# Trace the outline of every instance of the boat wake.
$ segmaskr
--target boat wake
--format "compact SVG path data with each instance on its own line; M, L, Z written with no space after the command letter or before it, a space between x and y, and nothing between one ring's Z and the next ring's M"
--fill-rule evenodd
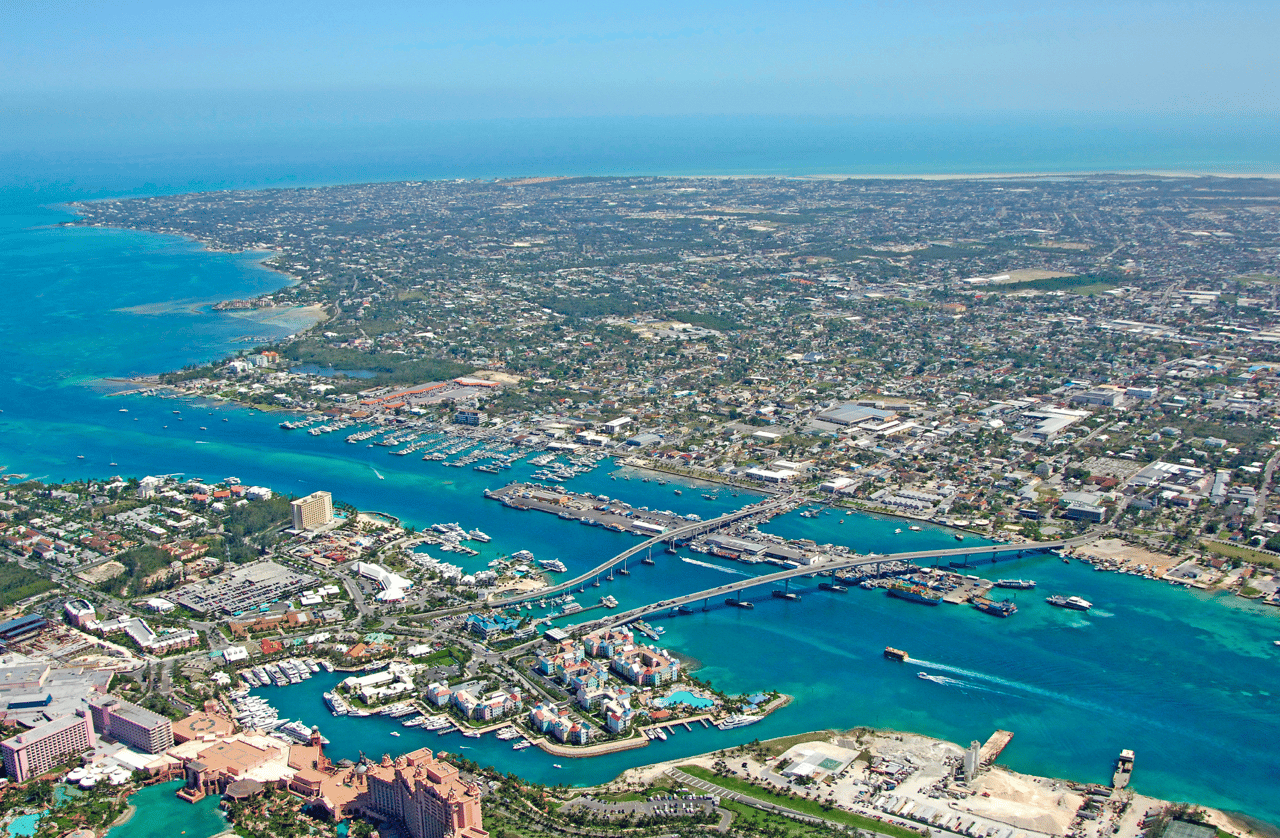
M752 575L743 571L732 568L728 568L717 565L688 558L682 558L683 562L698 566L715 570L733 575L748 576Z
M1013 693L991 687L941 675L930 675L922 672L918 675L922 680L926 680L940 685L956 687L962 690L973 690L1011 697L1018 697ZM924 666L930 666L928 662L913 659L914 662Z

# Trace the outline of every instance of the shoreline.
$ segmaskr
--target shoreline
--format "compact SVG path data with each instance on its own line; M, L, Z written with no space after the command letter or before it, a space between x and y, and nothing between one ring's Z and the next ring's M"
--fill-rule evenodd
M867 754L879 744L888 741L914 740L934 748L962 750L961 746L944 739L906 731L868 727L856 727L844 730L824 729L758 741L759 746L767 749L785 744L790 748L809 742L833 743L840 740L871 738L874 742L859 758ZM1249 815L1183 801L1172 801L1138 793L1131 787L1113 792L1116 797L1127 795L1136 803L1140 800L1163 807L1185 804L1203 812L1209 824L1237 838L1261 834L1273 838L1280 835L1280 828ZM642 786L670 777L668 772L683 765L706 763L705 768L736 750L747 747L746 744L626 769L609 782L589 787L575 787L576 791L590 790L609 791L626 788L633 783ZM1033 784L1061 785L1086 791L1098 784L1064 778L1043 776L1017 772L993 762L985 772L1023 779ZM901 823L917 830L925 825L887 813L877 817L887 823ZM859 811L850 806L842 806L846 811ZM758 788L767 791L761 784L752 782ZM790 791L784 788L780 793L786 794ZM988 818L998 819L987 813Z

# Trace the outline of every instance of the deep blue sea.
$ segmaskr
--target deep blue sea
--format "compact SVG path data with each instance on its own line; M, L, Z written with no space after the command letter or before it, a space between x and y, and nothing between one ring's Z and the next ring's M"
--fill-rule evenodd
M214 481L228 476L298 494L322 488L362 508L391 512L416 525L452 520L488 531L495 540L465 566L476 569L498 554L525 548L579 570L633 542L631 538L542 515L510 511L480 496L499 477L388 455L386 449L280 430L280 417L223 405L110 395L109 377L161 371L233 353L255 339L281 337L292 328L209 311L215 300L251 296L285 282L258 264L261 255L207 253L188 241L142 233L57 227L70 216L55 205L71 199L210 189L424 178L557 174L704 174L935 173L1171 169L1237 172L1280 171L1275 125L1077 124L1065 119L1027 124L727 119L447 123L366 135L295 136L272 141L27 149L0 141L0 331L6 350L0 381L0 467L45 480L180 472ZM1280 614L1252 604L1032 557L989 572L1037 578L1040 590L1018 596L1020 611L1006 621L953 605L928 608L860 590L839 594L806 590L798 604L769 599L750 612L723 609L663 620L665 642L726 691L782 690L797 700L764 722L735 732L700 731L632 752L588 760L564 760L560 771L537 749L517 753L492 738L470 741L407 730L396 740L383 719L330 719L320 703L322 680L270 692L285 716L321 724L337 756L431 744L547 782L600 782L628 766L819 727L879 726L919 732L965 743L1003 727L1016 735L1001 761L1018 771L1105 782L1120 748L1137 750L1134 786L1145 793L1237 810L1280 825L1280 722L1274 709L1280 692ZM705 556L660 554L657 563L591 592L617 595L624 606L710 586L752 569ZM955 545L944 531L894 534L898 522L865 516L807 520L791 514L768 525L774 531L878 552ZM652 507L711 516L751 499L721 491L710 501L687 483L681 497L634 472L601 469L570 484ZM1097 604L1088 615L1049 608L1044 594L1078 594ZM906 649L916 661L903 667L882 659L885 644ZM917 670L952 679L925 682Z

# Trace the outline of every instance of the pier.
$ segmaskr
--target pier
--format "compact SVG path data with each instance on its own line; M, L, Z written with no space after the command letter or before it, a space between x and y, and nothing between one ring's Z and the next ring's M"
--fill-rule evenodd
M988 739L981 748L979 755L979 764L984 765L990 765L996 760L1014 736L1013 732L1005 730L996 730Z

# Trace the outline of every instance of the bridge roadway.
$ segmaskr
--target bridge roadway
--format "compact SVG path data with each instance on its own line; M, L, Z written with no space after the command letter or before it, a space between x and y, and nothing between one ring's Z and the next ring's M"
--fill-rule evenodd
M700 534L721 528L742 519L758 515L775 513L796 503L796 497L788 496L755 504L708 521L697 521L650 538L619 554L574 579L519 596L492 600L488 604L496 608L500 608L530 600L541 599L586 583L593 580L629 558L658 544Z
M836 561L818 563L764 575L670 599L622 612L611 614L606 618L576 625L566 629L573 634L624 624L649 615L714 597L722 597L734 592L822 572L831 572L894 562L910 562L920 559L956 557L978 558L1011 551L1037 552L1081 544L1096 539L1101 534L1095 533L1059 541L968 547L852 557Z

